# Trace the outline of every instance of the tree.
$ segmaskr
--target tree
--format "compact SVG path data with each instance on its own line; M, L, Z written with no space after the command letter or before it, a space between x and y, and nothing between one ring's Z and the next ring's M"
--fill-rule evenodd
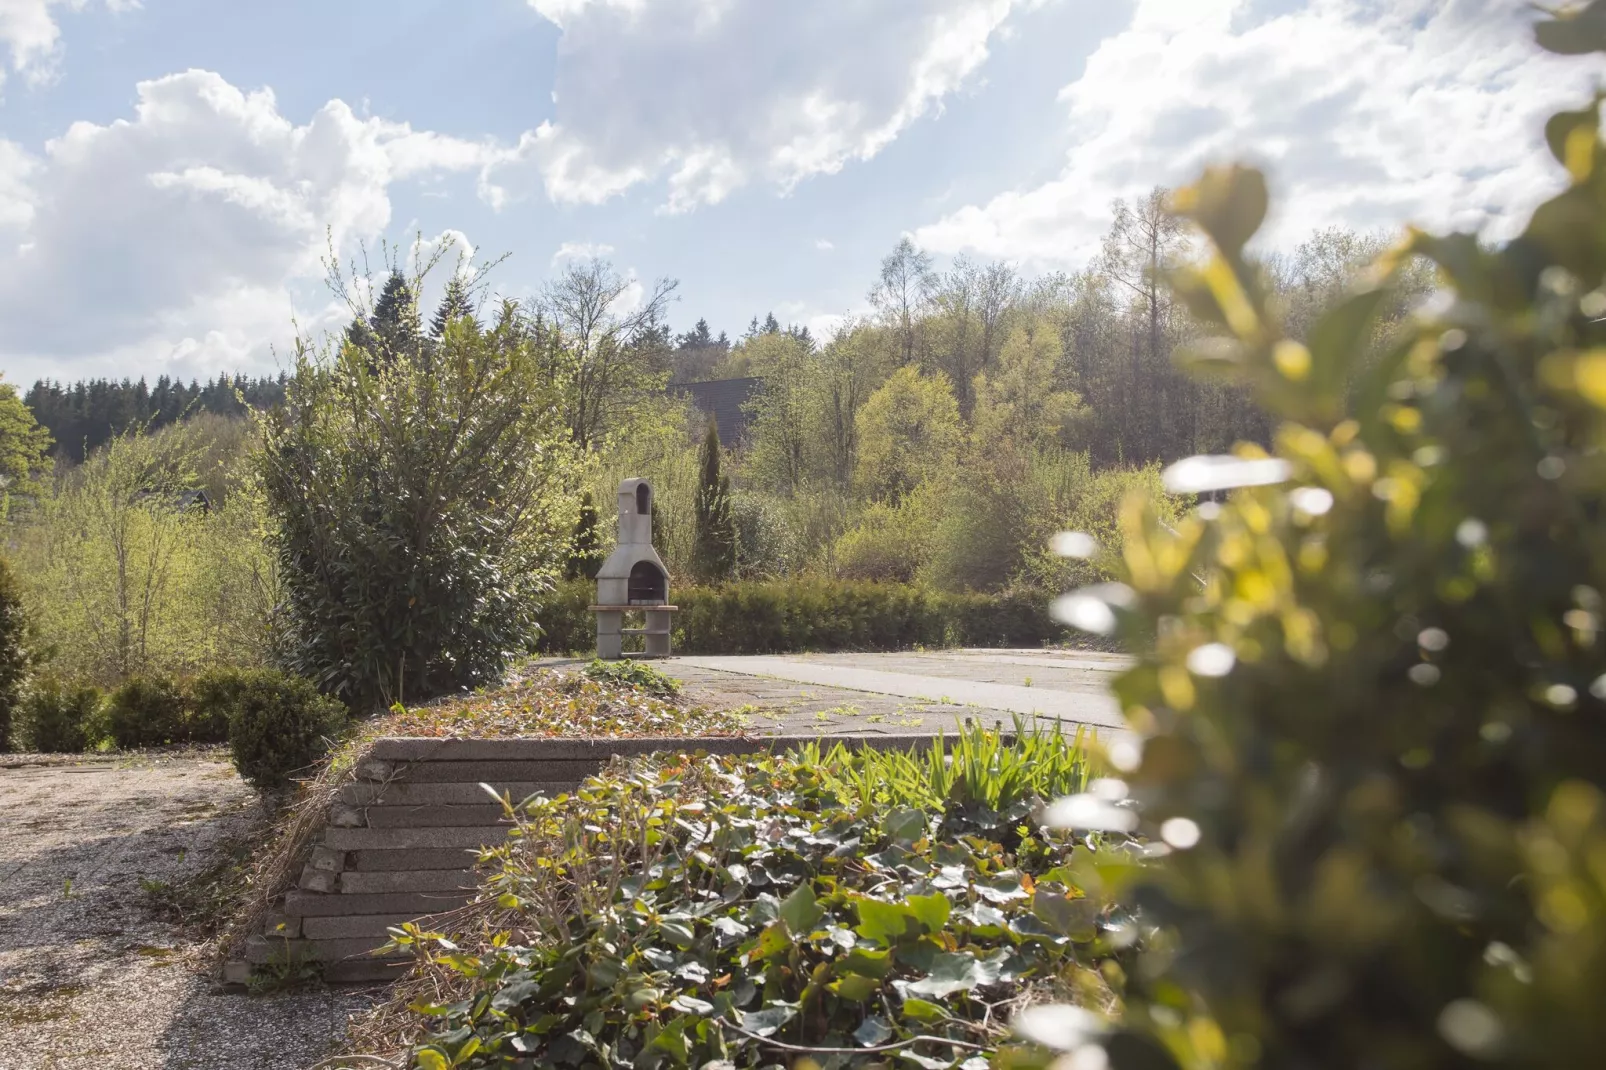
M1004 344L995 370L977 376L974 388L977 403L973 414L973 428L977 443L988 444L1012 437L1026 443L1080 447L1085 410L1075 392L1056 388L1056 371L1062 357L1059 337L1047 325L1034 324L1017 327Z
M902 364L912 363L916 356L916 327L928 304L936 281L930 255L921 250L906 235L881 262L879 282L869 293L869 299L898 334Z
M460 273L455 273L446 285L442 299L431 322L430 337L437 341L444 337L447 327L452 321L462 318L474 320L476 311L469 283Z
M282 641L287 666L362 711L474 687L496 677L510 657L534 648L540 602L563 566L574 521L575 473L559 387L550 381L535 343L516 315L503 314L488 332L463 319L454 322L430 357L404 349L377 368L355 345L320 352L301 344L284 406L263 421L262 479L276 527L273 537L284 594Z
M423 336L415 284L411 283L398 268L393 268L388 275L380 296L375 302L369 321L372 352L377 359L392 360L417 353Z
M582 495L577 522L571 539L571 546L565 571L565 578L571 580L583 579L594 580L601 566L603 558L598 530L599 518L591 491L586 489Z
M0 557L0 754L9 751L12 742L12 729L22 696L22 689L34 660L32 631L20 588L9 562Z
M668 363L663 315L677 285L673 280L659 280L633 308L628 299L637 283L617 273L609 263L596 259L570 264L564 273L546 288L537 306L537 334L541 339L552 379L561 386L564 412L572 443L583 450L593 447L640 397L661 387L665 377L659 365Z
M729 578L735 565L736 534L732 518L729 478L721 474L721 448L716 420L709 418L699 457L700 477L695 506L695 534L694 567L700 582L717 583Z
M962 439L962 422L952 387L945 376L925 376L909 365L898 368L866 401L858 416L859 449L857 482L867 495L896 502L930 477L953 471Z
M50 467L47 458L52 442L49 432L38 425L33 414L18 396L14 385L0 381L0 520L9 515L13 495L37 496L43 491L38 478Z

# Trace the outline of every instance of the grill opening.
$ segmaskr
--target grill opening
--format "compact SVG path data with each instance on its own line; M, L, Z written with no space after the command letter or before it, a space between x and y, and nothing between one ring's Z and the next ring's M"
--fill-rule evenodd
M667 578L664 572L651 562L642 560L632 567L628 580L627 592L629 604L661 604L667 601Z
M636 501L636 512L639 514L648 514L650 511L650 490L648 484L642 483L637 486L635 491Z

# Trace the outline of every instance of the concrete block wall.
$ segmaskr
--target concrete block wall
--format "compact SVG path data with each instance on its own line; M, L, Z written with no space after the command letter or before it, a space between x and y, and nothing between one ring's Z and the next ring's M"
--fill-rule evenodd
M462 740L423 738L379 739L340 791L294 888L286 890L259 934L248 937L242 957L225 966L225 980L243 984L254 970L272 962L316 961L330 983L384 981L400 975L408 959L375 957L371 952L387 943L387 928L464 906L476 895L475 850L503 842L510 827L482 783L517 802L539 792L553 795L572 790L616 756L629 757L659 752L738 754L787 749L803 742L904 749L932 742L930 734L834 737Z

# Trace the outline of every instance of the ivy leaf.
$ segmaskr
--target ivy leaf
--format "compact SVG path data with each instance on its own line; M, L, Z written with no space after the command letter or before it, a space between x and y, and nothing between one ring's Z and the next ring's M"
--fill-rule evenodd
M705 1017L713 1013L714 1007L712 1003L688 995L680 994L669 1004L672 1008Z
M926 1000L917 998L906 998L902 1004L901 1011L904 1017L922 1021L931 1021L941 1019L945 1013L942 1007Z
M449 1070L450 1065L444 1055L435 1049L422 1049L416 1053L415 1058L420 1070Z
M792 1007L773 1005L754 1012L741 1012L743 1029L761 1037L771 1036L796 1016L796 1009Z
M809 933L815 924L824 914L823 909L819 907L814 893L810 885L806 883L801 885L781 903L780 916L794 935L799 936Z
M909 921L915 916L907 906L866 897L854 899L861 921L855 930L860 935L887 946L895 944L907 930Z
M750 954L755 959L767 959L783 952L793 944L792 938L784 923L778 922L767 927L759 936Z
M897 843L912 844L925 835L927 823L926 814L921 810L905 807L892 810L883 821L883 832L891 840Z
M984 962L965 952L943 952L934 956L930 973L926 978L906 985L904 990L918 997L942 998L954 993L997 982L999 969L996 965Z
M891 1024L884 1018L880 1016L869 1016L853 1033L854 1039L859 1042L861 1046L868 1047L878 1046L886 1043L895 1035Z
M925 1070L946 1070L953 1065L952 1060L937 1059L917 1054L907 1049L897 1051L897 1057L921 1067Z
M927 895L908 897L906 901L908 907L915 917L933 932L941 930L946 923L951 912L951 904L946 895L939 892Z
M833 982L828 986L838 997L851 1002L862 1002L876 993L880 987L879 981L872 977L856 973L849 973L837 981Z
M873 950L856 948L838 961L836 969L839 973L860 975L875 978L885 977L891 968L891 952L887 950Z

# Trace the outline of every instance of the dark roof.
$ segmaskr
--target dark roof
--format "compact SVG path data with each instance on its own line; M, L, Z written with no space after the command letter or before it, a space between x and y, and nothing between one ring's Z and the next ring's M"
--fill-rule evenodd
M758 393L762 380L756 377L741 378L673 385L671 391L689 397L695 407L704 414L713 416L718 424L721 442L727 446L739 444L745 437L750 420L749 414L742 408Z

